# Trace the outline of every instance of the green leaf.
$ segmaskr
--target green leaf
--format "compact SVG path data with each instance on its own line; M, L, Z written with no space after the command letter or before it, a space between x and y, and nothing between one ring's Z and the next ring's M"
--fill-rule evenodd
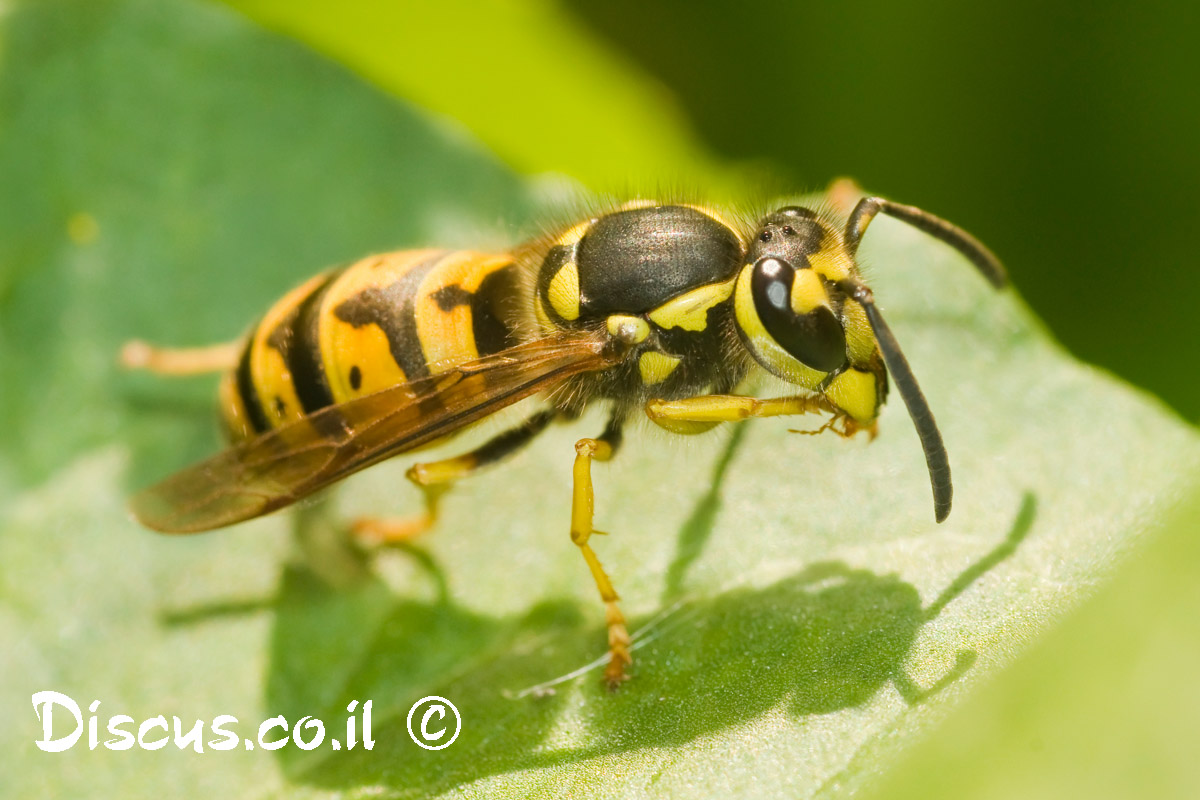
M359 0L344 0L335 8L318 0L224 0L268 27L285 31L353 69L380 87L434 112L448 115L466 124L479 139L517 170L531 173L558 172L599 189L620 189L639 184L704 185L710 192L731 186L734 171L718 163L694 135L672 95L583 27L554 0L525 0L519 3L485 3L457 0L420 6Z
M938 416L956 472L956 509L946 524L935 526L920 447L900 403L887 407L877 441L786 435L787 421L760 421L689 441L637 430L617 461L596 468L600 556L612 572L637 639L635 679L610 695L590 665L603 651L602 613L584 566L566 534L573 441L600 429L601 414L553 429L517 460L455 488L436 533L364 565L343 549L338 520L361 513L406 513L418 507L397 462L353 478L334 500L203 537L165 538L140 530L123 509L127 485L160 475L217 446L207 405L212 380L169 382L119 374L112 357L127 336L191 345L234 336L279 293L323 266L387 247L508 241L537 214L533 193L466 137L359 83L352 75L219 9L193 3L80 2L22 6L4 19L0 109L0 408L10 422L0 434L0 653L1 773L13 795L114 795L135 786L154 796L610 796L685 797L842 796L873 784L908 747L1100 583L1200 485L1200 442L1157 403L1066 357L1012 291L993 294L959 257L914 230L881 218L862 246L873 284ZM323 717L329 737L343 738L347 704L372 700L375 749L210 752L74 750L43 754L29 697L41 689L62 691L99 714L208 720L233 713L246 737L271 715ZM457 742L431 753L410 742L404 720L413 701L433 693L453 700L465 721Z

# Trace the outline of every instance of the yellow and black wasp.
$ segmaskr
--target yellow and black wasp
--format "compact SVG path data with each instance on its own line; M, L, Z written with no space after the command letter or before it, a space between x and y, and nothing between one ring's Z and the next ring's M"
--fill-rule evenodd
M569 537L579 547L606 606L610 685L621 681L631 660L628 635L616 592L593 550L591 461L612 459L627 421L640 412L669 432L689 435L748 418L815 413L829 415L825 428L845 436L873 430L892 376L923 443L939 523L950 513L952 488L947 454L930 408L856 264L856 252L869 223L880 213L895 217L956 248L998 288L1006 284L1005 272L993 253L965 231L920 209L869 196L858 201L843 225L827 210L788 204L758 217L736 217L700 205L638 201L613 207L501 254L429 249L376 255L313 278L278 300L240 344L190 350L161 350L136 342L125 348L125 363L169 374L228 368L219 389L222 413L232 446L136 495L132 506L142 524L164 532L196 532L226 526L280 509L372 464L441 440L520 400L541 394L543 407L520 424L463 456L412 466L407 476L426 493L426 514L408 522L359 521L357 533L384 540L405 538L434 522L441 493L450 483L515 452L556 420L571 420L596 401L608 403L611 418L600 436L577 441ZM793 395L764 400L734 393L756 367L799 388Z

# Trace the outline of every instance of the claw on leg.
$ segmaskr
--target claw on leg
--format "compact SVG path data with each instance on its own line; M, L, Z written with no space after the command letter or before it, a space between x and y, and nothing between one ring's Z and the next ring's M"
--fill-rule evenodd
M629 648L631 641L625 622L625 618L615 601L606 603L606 623L608 631L609 655L609 661L604 674L605 682L610 689L615 689L629 677L625 671L625 667L632 664L632 658Z
M843 438L851 438L858 433L864 431L868 433L870 439L873 440L878 434L878 422L872 422L869 426L858 422L845 413L838 413L815 430L788 429L790 433L803 435L816 436L828 432L832 432Z

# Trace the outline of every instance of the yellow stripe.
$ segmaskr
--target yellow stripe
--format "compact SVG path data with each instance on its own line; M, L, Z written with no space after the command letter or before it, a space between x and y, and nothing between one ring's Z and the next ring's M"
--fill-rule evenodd
M639 370L643 384L652 385L660 383L667 379L681 361L680 357L649 351L642 354L638 361Z
M569 321L576 320L580 314L580 292L578 268L574 262L566 262L550 280L547 293L551 308L562 318Z
M547 312L542 298L539 295L535 300L534 306L535 310L535 315L541 332L546 333L553 333L557 328Z
M477 346L474 340L471 309L469 304L460 304L444 312L433 295L442 288L456 285L466 292L474 292L487 275L511 263L511 258L468 251L461 251L449 255L428 273L421 283L414 307L417 335L431 374L438 374L462 363L479 358Z
M723 210L714 206L702 204L683 204L689 208L701 212L729 230L745 245L745 240L742 234L743 226L731 217Z
M823 281L816 271L811 269L802 269L796 271L790 298L791 309L798 314L806 314L820 306L829 306L828 298Z
M845 279L852 275L852 262L843 249L840 241L833 247L829 247L808 256L809 263L819 275L831 281L837 281Z
M594 220L589 219L572 226L558 236L555 240L554 244L559 246L572 247L579 242L591 226Z
M688 292L665 303L649 314L650 320L663 329L678 327L690 331L701 331L706 328L708 311L714 306L728 299L732 294L736 278L732 278L725 282L703 286Z
M321 360L333 400L338 403L406 382L408 378L392 356L387 336L378 326L368 325L357 328L337 318L333 311L339 304L371 287L384 288L401 279L409 270L440 252L434 249L395 252L366 258L350 266L328 289L322 301L318 334ZM357 390L350 384L349 373L353 366L359 367L360 384Z

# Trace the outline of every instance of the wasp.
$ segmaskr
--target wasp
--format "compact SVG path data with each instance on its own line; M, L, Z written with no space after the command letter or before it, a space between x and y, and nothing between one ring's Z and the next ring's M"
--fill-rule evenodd
M163 532L195 532L218 528L273 512L378 462L438 442L523 399L541 395L541 406L521 423L462 456L412 466L406 476L424 491L425 512L414 520L358 520L355 532L381 541L405 539L435 522L439 499L449 484L511 455L556 421L575 419L594 402L608 404L610 417L600 436L576 442L569 530L605 603L608 644L607 682L619 684L631 663L630 640L615 589L594 550L592 463L614 457L626 423L640 413L673 434L692 434L750 418L816 414L826 417L824 428L844 436L873 431L892 379L915 425L927 462L937 522L945 520L951 508L952 486L948 457L932 412L855 259L871 220L881 213L910 224L959 251L998 289L1007 279L997 256L964 230L921 209L876 197L862 197L843 221L829 208L786 204L762 215L738 216L695 203L639 201L615 205L502 253L425 249L375 255L305 281L274 304L240 344L173 351L130 342L123 353L126 364L169 374L225 369L218 396L230 447L135 495L132 508L143 525ZM764 399L736 392L756 370L765 370L797 389L786 396Z

